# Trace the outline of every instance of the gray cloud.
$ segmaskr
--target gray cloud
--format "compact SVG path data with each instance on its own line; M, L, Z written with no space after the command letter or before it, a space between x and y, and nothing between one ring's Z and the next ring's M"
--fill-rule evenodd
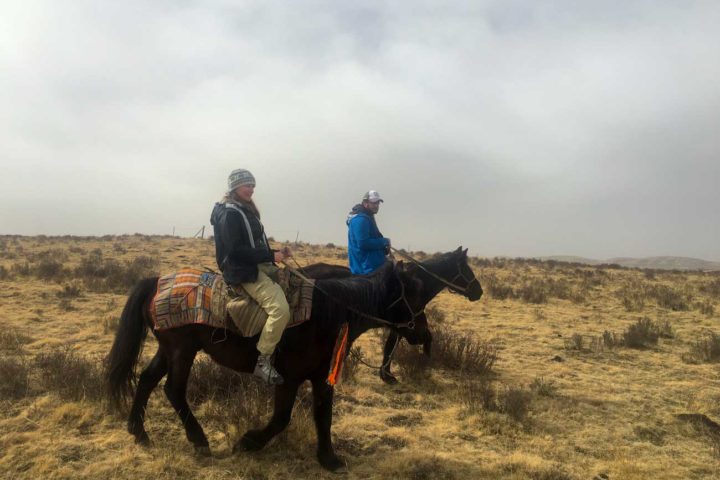
M67 6L45 1L6 2L0 24L0 233L92 234L146 232L190 234L207 222L211 205L221 194L227 173L240 165L252 169L259 181L256 194L271 236L317 242L344 242L346 212L368 187L378 189L387 198L378 221L396 245L428 250L447 250L461 243L478 255L529 255L574 254L597 257L669 254L720 260L718 126L720 113L719 5L715 2L527 2L498 0L481 2L368 2L349 4L310 1L292 2L75 2Z

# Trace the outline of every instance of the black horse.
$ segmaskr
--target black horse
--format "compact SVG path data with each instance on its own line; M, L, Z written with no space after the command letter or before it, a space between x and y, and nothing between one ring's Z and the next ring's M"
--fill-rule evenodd
M417 265L410 264L406 265L406 270L421 280L423 285L421 295L423 308L441 291L447 287L453 292L464 296L471 301L476 301L481 298L483 291L480 284L467 262L467 249L463 250L461 246L457 250L438 255ZM379 376L385 383L392 384L397 383L397 379L391 372L391 365L392 355L400 338L395 331L391 331L385 343L383 353L383 361L379 371ZM351 276L350 270L343 266L321 263L308 266L304 268L305 273L312 278L345 278ZM411 345L423 344L424 353L429 356L431 351L432 339L431 331L427 329L423 332L414 332L404 337Z
M422 282L405 272L401 261L396 266L388 262L372 275L335 279L317 280L312 302L312 314L309 321L285 331L277 350L275 366L285 379L285 383L275 387L274 413L265 428L246 432L236 444L233 450L259 450L288 426L299 386L306 380L310 380L313 391L313 411L317 434L317 457L322 466L332 471L344 465L334 452L331 440L332 406L334 389L326 382L337 337L344 323L349 322L349 345L369 328L390 327L401 336L424 335L427 325L421 312ZM151 392L164 376L169 375L163 390L185 426L186 436L200 455L211 455L207 437L191 411L186 399L186 387L193 362L198 351L203 350L217 363L240 372L252 372L258 355L256 345L259 335L248 339L227 331L227 340L218 343L215 328L198 323L163 331L153 331L159 343L157 352L149 364L140 374L128 420L128 431L134 435L137 443L148 445L150 441L144 426L145 409ZM157 278L148 278L139 282L132 291L124 308L114 342L107 360L106 377L110 399L117 406L123 406L131 393L135 377L134 373L148 328L153 329L148 307L157 287Z

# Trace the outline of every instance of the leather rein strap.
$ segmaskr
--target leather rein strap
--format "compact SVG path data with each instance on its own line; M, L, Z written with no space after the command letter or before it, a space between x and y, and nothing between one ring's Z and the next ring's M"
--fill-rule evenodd
M419 262L409 255L391 246L392 251L414 264L419 268L448 287L466 296L468 292L468 287L475 279L469 280L464 276L458 262L458 274L450 281L443 278L428 269ZM462 287L454 283L459 277L467 282L467 287Z

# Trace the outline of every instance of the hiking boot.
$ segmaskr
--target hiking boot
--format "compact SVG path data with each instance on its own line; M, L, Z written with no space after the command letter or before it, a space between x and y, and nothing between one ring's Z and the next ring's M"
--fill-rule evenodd
M271 359L271 355L260 354L257 361L254 371L254 375L264 380L268 385L279 385L285 381L280 374L275 369L272 365Z

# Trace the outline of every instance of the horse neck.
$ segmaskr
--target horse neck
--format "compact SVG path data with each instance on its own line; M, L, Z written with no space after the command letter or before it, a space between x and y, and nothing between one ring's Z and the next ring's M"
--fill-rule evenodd
M326 329L330 332L336 332L344 322L349 322L351 329L351 337L356 338L369 329L377 326L369 319L349 310L348 307L367 315L374 316L379 316L380 312L378 307L385 303L386 291L381 278L364 278L353 277L342 279L318 279L315 284L325 297L322 307L323 317L321 328Z
M450 282L457 273L456 270L457 264L454 257L450 256L439 260L431 260L421 264L425 268L434 274ZM441 292L447 285L428 273L424 269L419 269L419 274L424 286L424 298L426 304Z

